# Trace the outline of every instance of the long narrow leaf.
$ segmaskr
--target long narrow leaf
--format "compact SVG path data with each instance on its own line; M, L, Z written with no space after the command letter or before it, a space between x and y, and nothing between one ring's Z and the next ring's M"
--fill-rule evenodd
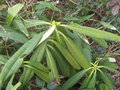
M88 70L83 70L77 73L69 79L67 79L69 80L65 82L62 87L63 87L64 90L68 90L69 89L77 83L87 71Z
M29 54L30 54L32 50L36 47L41 38L43 33L41 33L37 35L27 42L13 55L8 61L3 68L0 74L0 88L1 90L2 86L6 79L8 79L8 77L13 73L11 72L12 73L8 73L10 70L11 68L11 70L14 69L13 66L17 66L13 64L17 63L19 58L23 58ZM16 70L14 72L15 73L20 66L18 66Z
M100 45L105 48L108 48L107 42L103 39L93 38L92 39Z
M51 53L47 48L46 50L46 54L47 64L50 70L51 70L50 74L49 74L51 79L55 79L54 78L58 80L59 80L59 76L56 65L55 61Z
M22 32L27 36L29 36L29 34L26 27L25 26L21 20L20 19L18 20L14 20L15 26Z
M23 7L25 5L21 4L17 4L12 7L8 9L8 13L6 21L8 25L10 25L13 19L17 14Z
M0 37L6 37L19 42L24 43L28 41L28 39L22 34L15 32L10 32L0 31Z
M51 23L40 20L28 19L29 20L24 20L25 27L28 28L41 25L48 24L49 25Z
M65 40L65 42L69 50L74 58L75 58L76 62L78 62L80 65L81 66L86 69L87 68L91 67L90 66L90 64L82 52L82 51L79 50L72 40L64 36Z
M27 67L31 69L32 69L33 72L39 77L46 82L50 81L49 74L44 72L40 71L37 69L31 66L27 65L24 66Z
M8 58L2 55L0 55L0 64L5 64L8 60Z
M59 52L54 48L52 46L48 46L50 47L52 52L54 55L54 56L59 68L60 68L60 70L64 76L70 76L70 67L63 57L60 53L61 52ZM64 68L64 69L63 70L63 68Z
M79 70L81 67L80 66L75 60L69 52L63 47L58 43L54 41L52 41L57 47L62 54L70 64L70 65L74 67L74 68Z
M75 24L69 25L62 25L64 24L60 25L67 28L69 28L69 29L82 34L92 37L97 38L108 40L116 41L120 41L120 36L114 34L104 31L93 28L84 26L79 26Z
M36 48L36 49L30 60L31 61L37 62L41 62L42 59L46 48L46 41L42 43ZM24 70L23 74L21 76L19 81L22 83L22 86L26 85L28 82L32 77L34 73L30 68L25 67Z

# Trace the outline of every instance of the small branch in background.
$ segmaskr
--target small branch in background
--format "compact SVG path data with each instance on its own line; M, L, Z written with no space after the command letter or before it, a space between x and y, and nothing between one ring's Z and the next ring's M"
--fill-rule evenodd
M11 6L7 0L5 0L6 4L10 7Z
M5 44L5 46L0 47L0 49L7 48L15 44L18 44L18 42L14 42L16 43L12 43L8 45Z
M74 1L76 1L77 0L69 0L70 2L76 5L80 5Z

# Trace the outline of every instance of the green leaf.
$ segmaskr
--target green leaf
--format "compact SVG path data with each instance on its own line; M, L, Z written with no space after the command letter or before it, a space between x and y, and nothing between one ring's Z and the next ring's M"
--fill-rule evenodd
M6 6L8 5L3 4L0 6L0 11L8 7Z
M93 38L92 39L100 45L105 48L108 48L107 42L103 39Z
M59 79L60 81L58 72L55 61L51 53L47 48L46 50L46 54L47 64L49 68L51 71L49 74L49 75L51 79L51 80L55 78L56 79L59 81Z
M0 64L5 64L8 60L8 58L2 55L0 55Z
M64 19L65 20L69 20L73 21L80 20L78 18L69 16L65 16Z
M40 1L40 4L43 5L48 8L56 11L61 12L61 10L53 5L52 3L45 1Z
M17 4L12 7L8 8L8 13L6 21L8 25L10 25L14 18L23 7L25 5L18 3L20 4Z
M116 73L120 73L117 69L109 66L104 66L104 68L108 70Z
M12 83L13 81L14 75L13 75L8 83L7 88L6 86L6 90L11 90L12 86L13 87Z
M15 26L22 32L27 36L29 36L29 34L26 27L25 26L21 20L20 19L18 20L14 20Z
M76 45L71 39L64 36L66 45L67 45L68 49L72 55L75 59L77 63L79 63L80 66L85 69L90 67L90 64L82 52L81 50L80 52L80 50Z
M42 59L46 48L46 43L47 45L46 41L42 43L36 48L36 49L31 58L30 61L37 62L41 62ZM26 85L30 79L31 79L34 74L32 70L29 68L25 67L24 70L23 74L21 76L19 81L22 83L22 86Z
M113 30L117 30L114 26L108 23L101 21L99 23L104 26L108 28Z
M23 58L19 58L9 70L7 73L6 77L5 78L6 81L8 77L9 78L13 73L14 75L16 71L17 73L17 71L21 65L23 61ZM4 69L3 68L3 70L4 70Z
M68 51L68 50L63 47L58 43L54 41L52 41L57 47L61 53L70 64L70 65L76 69L78 69L78 71L81 67L80 66L73 57Z
M54 31L56 27L54 24L53 26L48 29L41 39L40 43L41 43L49 37Z
M0 74L0 88L1 90L3 83L4 85L5 80L7 80L10 76L11 74L16 72L20 67L20 63L21 65L23 60L19 60L19 59L24 58L34 50L34 49L37 45L41 38L43 33L41 33L36 35L32 38L32 39L27 42L13 55L8 61L3 68ZM18 67L17 65L18 63Z
M93 72L94 74L94 69L90 72L89 77L88 75L82 83L79 89L80 90L82 90L83 88L83 90L87 88L89 85L90 83L91 85L90 81L91 83L91 79L93 81L94 78L95 80L94 76L93 79L92 78ZM93 83L93 87L94 85L96 83Z
M63 57L58 50L51 46L48 47L50 47L52 52L54 55L54 56L59 68L60 68L60 70L64 76L68 76L69 78L70 74L70 67L66 61L65 62L65 58L63 58ZM64 69L63 70L63 68L64 68Z
M90 80L88 85L87 88L90 89L95 88L96 80L96 70L93 75L92 77L91 75L91 80Z
M28 40L24 35L16 32L12 32L2 31L0 29L0 37L7 37L13 40L23 43L27 42Z
M49 74L41 71L31 66L27 65L24 66L31 69L32 69L33 72L40 78L46 82L50 81L50 79L49 76L48 78Z
M40 20L28 19L29 20L24 20L25 27L28 28L41 25L48 24L49 25L51 23L44 21Z
M39 70L47 73L48 71L49 73L49 69L43 65L37 62L33 61L25 61L24 63L28 64L28 65L33 67Z
M1 2L5 0L0 0L0 2Z
M14 76L15 75L13 75L8 83L7 88L6 86L6 90L17 90L18 88L19 86L20 88L21 83L19 81L14 87L12 84Z
M16 90L20 87L21 83L22 82L19 82L14 86L13 87L11 90Z
M92 51L90 45L84 42L82 43L83 45L83 52L86 57L90 63L91 61L92 63Z
M104 31L93 28L84 26L79 26L75 24L67 25L62 25L64 24L60 25L67 28L69 28L69 29L82 34L89 36L93 38L94 36L94 38L98 38L108 40L116 41L120 41L120 36L114 34Z
M101 77L105 83L107 85L108 85L111 90L113 89L113 86L109 78L107 77L103 71L99 70L101 75Z
M80 23L85 21L92 17L94 14L86 16L79 18L75 17L67 16L64 17L64 20L69 20L73 21L77 23Z
M88 15L80 18L77 22L80 23L85 21L91 18L94 14L90 15Z
M64 83L62 87L64 90L68 90L78 82L88 70L83 70L81 71L80 71L73 76Z

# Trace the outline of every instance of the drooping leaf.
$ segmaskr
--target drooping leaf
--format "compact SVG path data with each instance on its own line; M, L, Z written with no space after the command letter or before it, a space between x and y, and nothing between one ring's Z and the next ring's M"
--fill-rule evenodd
M79 69L81 68L79 64L77 63L73 57L68 51L66 51L68 50L63 47L58 43L54 41L52 41L57 47L62 54L65 58L70 64L70 65L76 69L80 70Z
M30 60L31 61L37 62L41 62L42 59L46 48L46 43L47 45L46 41L42 43L36 48L36 49ZM23 74L21 76L19 81L22 83L22 86L26 85L30 79L31 79L34 74L34 72L29 68L25 67L24 70Z
M66 45L67 45L68 49L72 55L75 59L77 63L79 63L80 66L85 69L90 67L90 64L82 52L82 51L79 50L77 46L76 46L72 40L64 36Z
M55 78L56 79L59 81L59 79L60 81L58 72L55 61L51 53L47 48L46 50L46 54L47 64L49 68L51 71L49 74L49 75L51 79L51 80Z
M37 45L41 38L43 34L44 33L39 33L41 34L38 34L32 38L32 39L27 42L13 55L8 61L3 68L0 74L0 89L1 89L6 79L8 79L11 75L11 74L16 72L20 67L20 63L21 65L23 60L21 60L21 58L24 58L25 57L33 51L33 50ZM18 67L17 65L18 63ZM20 62L19 60L20 59Z
M51 46L48 46L51 48L52 52L54 55L54 56L59 68L60 68L60 70L64 76L70 76L70 67L63 57L60 53L61 52L56 51L58 50L56 49ZM63 68L64 68L64 69L63 70Z
M108 40L116 41L120 41L120 36L114 34L104 31L93 28L84 26L79 26L75 24L69 25L62 25L64 24L60 25L67 28L69 28L69 29L82 34L92 37L97 38Z

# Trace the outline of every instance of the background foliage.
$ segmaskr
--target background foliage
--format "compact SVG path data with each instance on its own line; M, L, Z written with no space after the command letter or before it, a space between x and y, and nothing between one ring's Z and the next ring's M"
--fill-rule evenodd
M0 0L0 90L15 90L19 89L22 90L86 90L108 90L119 89L120 84L119 81L120 77L119 70L120 62L119 64L120 56L120 16L119 12L120 10L120 2L116 0L54 0L8 0Z

